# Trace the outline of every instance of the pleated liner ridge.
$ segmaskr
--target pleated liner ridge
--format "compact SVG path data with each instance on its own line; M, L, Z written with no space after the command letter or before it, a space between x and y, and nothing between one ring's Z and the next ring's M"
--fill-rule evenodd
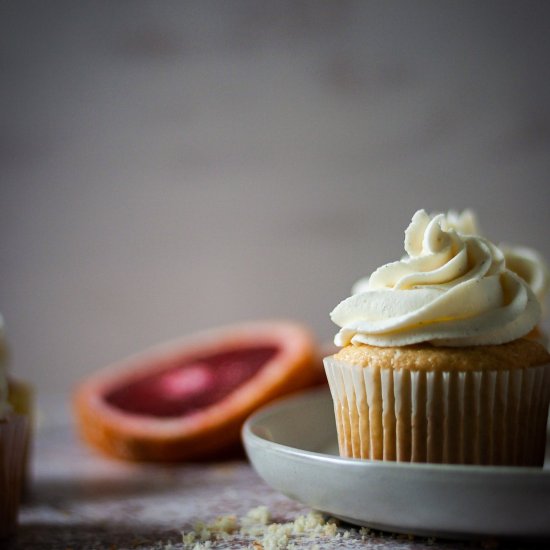
M335 410L340 456L398 461L466 464L517 465L542 465L544 460L547 416L550 397L550 364L522 369L459 372L398 370L350 365L327 357L324 361Z

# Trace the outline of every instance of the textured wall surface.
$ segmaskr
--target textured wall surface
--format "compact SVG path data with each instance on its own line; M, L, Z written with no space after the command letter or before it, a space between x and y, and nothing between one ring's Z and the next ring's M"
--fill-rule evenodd
M12 370L36 383L40 391L67 390L87 372L157 342L198 329L249 318L292 317L310 324L323 341L335 333L327 314L347 294L354 280L402 254L403 232L415 210L474 207L489 238L531 245L550 258L549 232L550 166L550 9L548 3L470 2L72 2L3 2L0 11L0 309L5 317L13 354Z

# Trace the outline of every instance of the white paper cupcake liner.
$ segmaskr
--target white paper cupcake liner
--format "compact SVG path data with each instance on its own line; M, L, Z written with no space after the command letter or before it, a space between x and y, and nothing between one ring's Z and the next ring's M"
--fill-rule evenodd
M5 419L0 421L0 539L6 538L14 533L17 525L17 518L25 468L25 455L28 438L29 422L26 416L11 414Z
M542 465L544 459L548 406L550 399L550 365L510 370L458 371L419 371L384 369L351 365L327 357L324 362L334 404L340 454L347 457L418 462L507 465Z

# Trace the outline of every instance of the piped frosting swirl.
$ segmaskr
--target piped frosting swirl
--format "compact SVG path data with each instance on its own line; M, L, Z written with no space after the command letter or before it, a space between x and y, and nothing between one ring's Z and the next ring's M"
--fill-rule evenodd
M550 270L541 254L534 249L523 246L517 246L504 243L498 245L504 255L506 267L521 277L531 288L539 300L543 311L545 311L546 301L550 287ZM459 212L450 210L445 217L447 229L451 228L464 235L482 235L475 213L469 209Z
M421 210L416 212L405 233L405 249L407 254L403 259L380 267L369 278L358 281L353 290L353 295L341 302L331 313L331 318L341 329L335 337L335 343L340 346L363 343L378 346L403 346L427 341L437 345L458 346L505 343L525 335L536 325L540 315L540 306L533 292L521 278L506 267L503 252L489 241L477 235L466 235L452 228L455 221L442 214L431 216Z

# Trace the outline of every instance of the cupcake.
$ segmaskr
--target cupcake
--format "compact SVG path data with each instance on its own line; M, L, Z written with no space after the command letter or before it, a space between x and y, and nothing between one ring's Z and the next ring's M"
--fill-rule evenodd
M539 342L524 338L536 325L540 316L540 304L529 285L506 266L504 254L499 248L479 235L461 233L452 227L452 220L442 214L430 216L425 211L417 211L405 233L406 257L377 269L368 279L360 280L354 287L352 296L342 301L331 313L332 319L340 328L334 342L342 350L323 360L335 408L340 454L349 457L387 460L475 464L538 465L543 464L550 388L550 355Z
M30 491L31 465L31 444L35 421L34 410L34 388L24 380L8 375L8 402L13 413L27 418L28 422L28 427L26 434L23 458L23 473L22 494L23 498Z
M7 538L15 532L20 498L24 479L25 459L28 440L28 433L29 427L28 416L15 413L9 403L8 394L8 382L6 372L6 348L3 333L3 322L0 316L0 539Z

